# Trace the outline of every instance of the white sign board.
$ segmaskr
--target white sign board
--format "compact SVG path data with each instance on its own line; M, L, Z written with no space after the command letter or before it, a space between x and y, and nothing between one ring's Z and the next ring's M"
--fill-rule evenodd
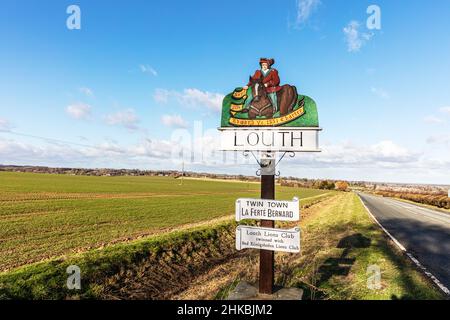
M320 152L319 145L318 132L322 129L318 128L279 128L219 128L221 137L221 150L226 151L268 151L291 152Z
M240 221L244 219L255 219L279 221L299 221L299 213L300 207L298 198L294 198L293 201L281 201L261 199L256 199L242 198L236 200L235 207L236 221Z
M287 230L270 228L266 228L246 226L238 226L236 229L236 249L241 250L247 248L262 249L266 250L296 253L300 252L300 229L298 228Z

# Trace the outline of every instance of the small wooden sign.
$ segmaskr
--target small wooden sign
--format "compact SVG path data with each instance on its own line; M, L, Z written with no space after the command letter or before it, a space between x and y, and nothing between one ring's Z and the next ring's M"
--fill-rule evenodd
M300 211L299 199L295 198L291 201L281 201L262 199L241 198L236 200L235 207L236 221L240 221L246 219L273 220L271 221L298 221L300 218L299 210Z
M238 226L236 229L236 249L241 250L246 248L261 249L272 251L278 251L294 253L300 253L300 229L298 228L287 230L281 229L245 226Z

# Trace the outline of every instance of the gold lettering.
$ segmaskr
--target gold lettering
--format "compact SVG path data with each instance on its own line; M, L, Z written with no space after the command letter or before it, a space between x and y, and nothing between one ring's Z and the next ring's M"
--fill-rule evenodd
M231 117L229 121L231 125L232 124L238 126L272 126L276 125L278 126L287 123L296 119L303 115L305 113L304 108L303 106L290 114L287 115L279 118L269 119L258 119L254 120L246 119L242 119Z

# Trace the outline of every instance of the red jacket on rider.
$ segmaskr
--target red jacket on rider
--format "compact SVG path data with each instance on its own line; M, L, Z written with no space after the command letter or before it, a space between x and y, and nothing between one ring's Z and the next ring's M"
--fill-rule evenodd
M267 84L266 91L267 93L271 93L279 91L282 88L278 85L280 84L280 79L277 70L272 68L268 74L264 77L264 76L261 70L257 70L253 76L252 77L254 80L263 78L262 79L264 80L262 80L264 84ZM252 85L249 81L248 86Z

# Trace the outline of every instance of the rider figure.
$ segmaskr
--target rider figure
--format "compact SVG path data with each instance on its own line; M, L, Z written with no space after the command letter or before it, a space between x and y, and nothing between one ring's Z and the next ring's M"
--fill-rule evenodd
M266 88L266 91L271 101L274 108L274 112L278 112L277 92L282 88L279 87L280 81L277 69L271 68L271 66L275 63L274 59L261 58L259 63L261 67L261 69L255 72L252 78L254 80L262 78L262 82ZM245 102L245 109L248 110L253 99L253 95L250 89L248 92L248 97ZM243 88L247 90L251 83L251 81Z

